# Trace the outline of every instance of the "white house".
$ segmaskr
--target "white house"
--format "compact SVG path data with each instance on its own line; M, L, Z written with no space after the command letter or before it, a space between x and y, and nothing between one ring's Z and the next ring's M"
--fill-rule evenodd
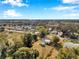
M79 47L79 44L75 44L71 42L67 42L63 44L65 45L62 47L67 48Z

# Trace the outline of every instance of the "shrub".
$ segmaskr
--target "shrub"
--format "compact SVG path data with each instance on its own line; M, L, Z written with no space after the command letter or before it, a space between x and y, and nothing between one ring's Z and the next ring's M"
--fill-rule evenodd
M74 48L75 52L75 54L79 56L79 47L75 47L77 48Z
M63 48L61 49L60 49L58 54L57 59L77 59L77 55L74 53L74 49L72 48L73 49Z
M53 35L52 41L56 44L60 41L60 38L55 35Z

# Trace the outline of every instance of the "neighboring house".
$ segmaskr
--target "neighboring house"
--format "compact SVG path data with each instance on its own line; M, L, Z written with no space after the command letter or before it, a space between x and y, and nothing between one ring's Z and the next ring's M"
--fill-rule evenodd
M43 38L42 39L42 45L49 44L51 43L51 40L46 37L45 37Z
M63 44L65 45L62 47L67 48L79 47L79 44L75 44L71 42L67 42Z
M59 31L57 35L61 37L63 34L63 32Z
M55 30L51 31L51 34L57 34L57 32L58 31Z
M41 33L37 31L33 33L36 35L39 35Z
M53 30L51 29L53 28L49 28L49 31Z

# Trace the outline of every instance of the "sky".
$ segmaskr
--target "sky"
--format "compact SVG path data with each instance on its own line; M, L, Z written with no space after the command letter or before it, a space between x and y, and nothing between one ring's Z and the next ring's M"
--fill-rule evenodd
M0 19L79 19L79 0L0 0Z

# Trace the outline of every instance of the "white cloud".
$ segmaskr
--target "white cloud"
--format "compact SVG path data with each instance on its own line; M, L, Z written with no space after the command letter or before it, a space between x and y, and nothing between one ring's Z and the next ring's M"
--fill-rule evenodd
M71 19L78 19L79 17L79 12L74 12L70 13L62 14L61 17Z
M73 17L71 18L75 17L79 17L79 13L71 13L69 14L65 14L62 16Z
M20 7L24 6L28 7L30 5L23 3L22 4L23 0L6 0L1 2L4 4L11 4L12 6L16 6Z
M63 3L68 3L75 4L79 4L79 0L63 0Z
M4 16L16 17L23 16L19 13L18 13L14 10L8 10L4 11Z
M78 8L79 6L79 5L77 6L59 6L51 8L52 10L61 11L66 11L69 12L67 11L72 12L78 12L78 10L74 8Z
M68 14L63 14L62 13L61 18L66 19L78 19L79 17L79 13L66 13Z

